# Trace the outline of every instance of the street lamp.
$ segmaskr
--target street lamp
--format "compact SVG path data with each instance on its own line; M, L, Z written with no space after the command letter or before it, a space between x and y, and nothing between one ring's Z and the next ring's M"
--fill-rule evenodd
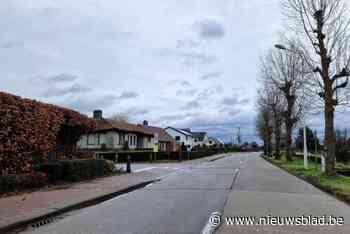
M308 167L308 155L307 142L307 138L306 133L307 135L306 123L304 122L303 134L304 148L303 152L304 156L304 167L307 171ZM286 51L291 52L289 53L299 54L298 52L293 50L289 49L283 45L281 44L275 44L275 48Z

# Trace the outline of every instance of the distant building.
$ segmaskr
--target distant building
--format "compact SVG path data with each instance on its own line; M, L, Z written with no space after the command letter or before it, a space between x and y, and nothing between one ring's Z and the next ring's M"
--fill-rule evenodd
M194 144L194 140L191 131L190 133L190 129L180 129L172 127L168 127L164 129L166 130L165 131L174 138L177 145L180 146L183 144L184 144L189 151L193 148Z
M209 137L208 142L209 146L219 146L224 144L223 142L218 139L213 137Z
M168 152L172 152L176 150L176 145L175 140L170 134L169 135L165 129L159 127L151 126L149 125L148 121L143 121L143 127L148 131L154 135L154 143L157 148L157 151Z
M110 120L103 118L101 110L96 110L93 115L97 125L95 130L87 134L83 135L77 143L77 148L81 150L89 150L95 152L95 154L99 154L116 153L123 150L127 142L129 150L146 150L153 151L155 138L153 133L147 128L142 125L138 125L127 123L122 121L118 121Z
M209 138L207 133L205 132L192 132L192 135L194 139L194 146L209 146Z

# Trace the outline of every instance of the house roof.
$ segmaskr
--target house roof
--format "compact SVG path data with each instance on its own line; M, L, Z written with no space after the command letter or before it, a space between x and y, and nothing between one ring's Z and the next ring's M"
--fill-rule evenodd
M105 131L114 130L119 131L136 133L153 136L153 133L147 129L143 126L124 122L123 121L119 121L104 119L100 119L102 120L96 120L96 127L95 132Z
M199 141L203 141L205 137L207 134L206 132L192 132L193 137Z
M192 138L192 134L189 132L185 130L179 129L172 127L168 127L165 129L171 129L180 133L187 136L191 136Z
M157 127L151 126L144 126L145 129L151 133L155 135L156 134L158 134L159 140L159 142L173 142L174 140L174 138L169 134L165 131L165 129Z
M221 141L214 137L209 137L209 140L213 141L217 144L223 144Z

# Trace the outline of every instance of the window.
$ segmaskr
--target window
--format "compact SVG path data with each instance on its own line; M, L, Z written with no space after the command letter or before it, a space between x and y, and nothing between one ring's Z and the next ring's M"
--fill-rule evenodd
M90 145L94 145L95 143L95 135L91 134L88 134L87 137L87 144Z
M124 141L125 137L123 133L119 133L119 145L123 145L124 143Z
M181 137L180 139L180 136L176 136L175 139L176 141L180 141Z

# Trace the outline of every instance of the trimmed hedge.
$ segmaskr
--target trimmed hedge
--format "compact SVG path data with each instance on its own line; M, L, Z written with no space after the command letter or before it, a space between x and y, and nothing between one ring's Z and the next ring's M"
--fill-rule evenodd
M38 171L48 173L50 181L56 181L61 180L74 182L103 176L109 174L113 172L113 165L105 160L101 159L76 159L74 160L65 160L54 162L50 162L39 165L34 169Z
M17 175L14 175L0 176L0 194L2 193L18 191L35 188L41 187L47 184L48 184L48 178L46 174L41 172L34 172L30 173Z
M28 99L2 92L0 92L0 175L28 173L32 172L32 165L38 163L45 162L48 158L49 152L58 148L73 149L80 136L94 128L95 121L75 111L68 109Z
M48 175L48 179L51 181L54 181L63 180L63 167L61 163L57 162L48 162L34 166L34 170L40 172L46 173Z

